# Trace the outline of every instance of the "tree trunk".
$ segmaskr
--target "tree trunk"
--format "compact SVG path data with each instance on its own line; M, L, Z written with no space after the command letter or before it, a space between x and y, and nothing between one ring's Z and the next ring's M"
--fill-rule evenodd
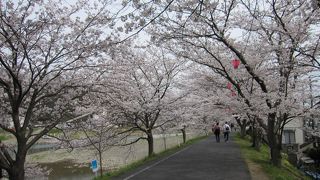
M257 142L256 138L256 134L255 130L251 130L253 131L251 136L252 138L252 143L251 147L255 148L256 146L256 140Z
M24 163L24 161L22 164L22 161L16 161L16 162L12 167L10 172L8 172L9 176L9 180L24 180L25 178Z
M253 144L255 146L252 146L256 149L254 150L260 151L261 144L262 138L262 129L259 127L255 128L254 129L255 132L254 133L255 135L253 136L255 136Z
M262 130L257 124L255 118L253 121L251 121L252 126L250 127L252 127L251 132L252 130L251 134L252 138L252 146L255 150L260 151L262 136Z
M24 180L25 178L25 163L27 151L27 140L24 136L24 134L22 131L21 133L17 133L16 140L17 138L17 148L16 157L15 159L10 166L10 169L7 171L9 176L9 180Z
M151 157L154 153L154 144L152 132L150 129L147 133L148 148L148 156Z
M103 171L102 162L102 153L99 149L99 153L98 151L99 155L99 159L100 167L100 177L104 176L103 175Z
M166 138L164 134L163 140L164 142L164 149L167 150Z
M8 171L9 179L10 180L24 180L25 178L25 170L24 168L26 155L26 151L24 150L20 151L18 151L16 156L16 160L11 167L12 168Z
M252 122L251 129L251 133L250 133L252 141L252 145L250 146L255 147L256 145L256 130L254 122Z
M270 147L271 159L271 163L275 166L280 167L281 165L281 148L279 148L277 143L272 143L272 147Z
M246 135L246 127L247 126L243 125L241 126L240 127L240 135L243 139Z
M240 128L240 134L241 138L244 138L246 136L246 132L247 120L246 119L242 119L242 121L241 123L241 118L239 117L234 118L236 119L236 121Z
M281 166L281 137L279 138L277 134L277 132L275 132L275 123L276 113L272 113L268 115L268 130L267 134L268 140L268 144L270 149L271 161L272 165L279 167ZM280 142L279 140L280 138Z
M184 127L183 129L181 129L183 137L183 143L186 143L186 132Z

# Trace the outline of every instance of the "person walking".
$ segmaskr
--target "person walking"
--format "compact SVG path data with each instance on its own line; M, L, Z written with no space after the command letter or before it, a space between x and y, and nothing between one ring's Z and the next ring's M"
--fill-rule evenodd
M216 142L218 142L219 144L220 140L220 133L221 129L219 125L219 122L218 122L214 125L213 130L216 140Z
M224 139L226 143L229 139L229 137L230 129L231 129L229 125L228 126L228 122L224 122L226 123L223 125Z

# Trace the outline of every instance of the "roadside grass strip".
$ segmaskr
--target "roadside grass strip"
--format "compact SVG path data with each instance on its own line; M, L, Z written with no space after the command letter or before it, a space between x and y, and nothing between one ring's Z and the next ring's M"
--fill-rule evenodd
M268 146L264 144L262 144L260 151L256 151L255 149L251 147L250 136L246 136L243 140L239 134L238 134L234 136L234 138L235 142L240 146L242 155L244 159L251 161L256 164L260 166L264 172L271 180L291 180L300 179L298 180L304 179L309 180L310 178L306 176L300 171L298 169L288 162L286 154L282 154L282 164L281 168L271 165L270 160L270 155Z

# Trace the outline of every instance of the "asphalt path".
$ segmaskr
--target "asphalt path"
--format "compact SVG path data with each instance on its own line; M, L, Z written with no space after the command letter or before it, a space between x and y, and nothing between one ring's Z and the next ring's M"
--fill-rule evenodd
M251 179L248 167L241 156L239 147L232 141L232 136L228 142L221 141L220 143L216 143L213 135L203 140L181 150L169 156L156 161L150 162L136 169L113 179L118 180L122 179L125 180L233 180L249 180Z

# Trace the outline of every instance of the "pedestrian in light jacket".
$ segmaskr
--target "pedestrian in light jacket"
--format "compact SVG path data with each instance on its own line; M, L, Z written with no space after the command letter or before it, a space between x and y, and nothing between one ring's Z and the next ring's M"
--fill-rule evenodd
M225 124L223 126L224 139L226 143L229 139L229 134L231 130L230 125L229 127L228 122L225 122Z

